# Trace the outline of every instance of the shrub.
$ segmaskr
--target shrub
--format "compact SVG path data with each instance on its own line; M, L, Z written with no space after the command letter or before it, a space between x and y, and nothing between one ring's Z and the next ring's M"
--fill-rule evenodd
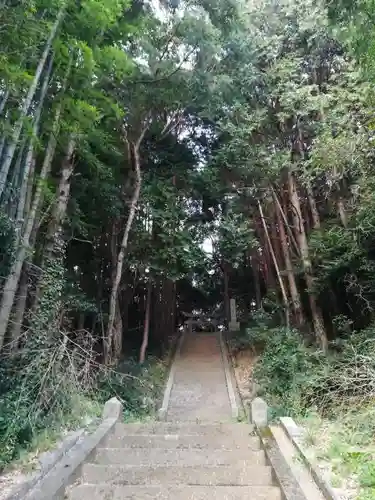
M318 408L321 414L328 414L344 407L370 404L375 399L375 328L371 327L358 333L354 332L349 340L341 341L329 355L325 355L321 352L304 344L298 331L281 328L276 328L268 330L263 352L254 370L254 376L275 409L287 414L296 413L302 414L314 407Z
M138 418L153 414L156 410L158 401L163 389L166 370L165 366L161 361L154 358L150 358L141 366L137 361L132 359L122 362L116 370L112 370L101 367L98 374L97 385L95 388L96 397L103 403L111 397L115 396L124 404L124 413L126 418Z
M272 401L273 406L285 412L289 413L297 408L301 410L311 401L322 365L322 354L305 346L301 341L300 332L284 328L276 328L268 330L263 353L254 370L254 377Z
M253 313L251 322L244 328L237 332L233 333L229 340L232 352L239 351L245 349L250 348L257 352L261 351L265 346L270 330L273 326L274 318L273 314L262 309L259 309Z
M17 457L21 449L28 448L36 435L47 428L53 428L71 423L74 415L78 416L76 424L80 422L81 411L74 412L77 406L84 406L88 389L94 384L94 378L84 358L85 352L72 342L66 334L61 331L59 336L45 341L43 347L33 342L26 342L22 349L15 353L3 354L0 363L0 468Z
M53 433L64 428L73 428L84 425L90 420L98 416L105 401L114 396L118 397L124 405L124 416L128 419L137 419L153 413L164 385L165 365L160 361L151 358L142 367L134 361L123 362L116 370L104 367L96 362L93 346L94 340L89 341L90 336L87 331L83 344L75 337L71 340L67 334L60 332L50 343L46 343L43 350L34 351L27 343L17 355L2 356L0 367L0 469L18 457L21 450L28 449L39 434L48 430Z

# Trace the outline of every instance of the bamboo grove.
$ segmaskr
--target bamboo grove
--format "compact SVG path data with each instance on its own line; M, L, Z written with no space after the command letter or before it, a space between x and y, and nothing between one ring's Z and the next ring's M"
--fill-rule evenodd
M298 328L304 336L326 352L335 337L365 328L373 322L375 274L373 246L375 218L371 76L361 69L352 41L344 38L348 17L331 15L330 6L320 2L294 0L214 1L207 0L158 4L125 0L53 0L2 0L0 7L0 125L1 267L0 348L14 353L37 335L52 343L62 330L73 338L83 331L96 337L98 356L108 365L116 364L135 345L142 363L150 343L159 351L182 320L184 311L221 309L227 320L230 297L236 297L244 322L255 308L274 308L282 324ZM211 238L213 254L204 253L201 244Z

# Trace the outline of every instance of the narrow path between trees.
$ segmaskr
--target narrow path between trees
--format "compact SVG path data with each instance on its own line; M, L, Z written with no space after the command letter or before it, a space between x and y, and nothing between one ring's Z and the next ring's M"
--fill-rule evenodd
M172 389L167 416L168 421L193 421L214 422L230 420L232 415L220 345L219 334L215 333L193 333L185 335L180 356L176 360L174 384Z

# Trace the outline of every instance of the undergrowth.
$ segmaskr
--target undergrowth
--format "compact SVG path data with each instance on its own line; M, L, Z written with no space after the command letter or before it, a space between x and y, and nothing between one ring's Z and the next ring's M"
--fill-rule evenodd
M272 409L273 416L286 415L292 416L304 424L309 431L308 435L309 445L314 451L318 459L329 465L331 479L345 484L348 489L354 489L357 496L350 497L365 500L375 497L375 448L374 444L375 426L375 325L342 338L331 344L329 354L324 354L313 346L307 345L302 339L301 333L296 330L272 326L267 328L267 319L263 313L260 322L255 322L248 328L240 333L235 341L240 345L252 346L261 354L254 368L253 375L261 390L261 394L268 402Z
M0 364L0 470L23 454L37 446L40 451L41 445L55 442L61 431L87 425L99 418L105 402L115 395L122 403L124 408L124 420L137 420L149 415L153 415L164 384L165 366L161 361L154 358L149 359L142 367L134 361L128 360L115 369L107 368L96 363L88 350L77 343L77 339L71 340L68 335L60 331L60 340L49 347L45 347L44 352L35 352L26 348L16 354L3 355Z
M346 339L340 339L331 345L330 353L326 354L304 342L299 331L282 327L267 328L264 324L246 329L238 336L239 342L244 345L247 340L248 346L255 346L257 352L262 352L254 370L254 377L261 387L265 396L276 412L286 414L292 413L302 415L314 408L318 408L321 415L326 416L337 414L338 408L362 407L372 403L375 398L375 326L356 332Z
M323 418L317 411L313 411L306 417L299 420L306 430L305 441L305 446L311 458L324 466L327 476L333 487L344 489L348 498L355 498L359 500L375 499L374 423L375 419L375 408L372 404L365 406L352 408L348 407L345 412L340 410L335 417Z
M60 247L55 248L54 257L47 265L40 284L40 299L29 327L21 339L17 339L16 345L8 344L3 350L0 357L0 471L27 451L36 447L40 450L55 441L59 435L66 430L88 425L99 417L105 402L115 396L123 403L125 420L139 419L154 413L164 383L165 365L159 360L151 358L141 367L136 361L128 360L115 368L103 366L97 362L97 339L87 331L70 333L62 327L60 319L66 300L64 296L65 274L63 262L64 250L62 243Z

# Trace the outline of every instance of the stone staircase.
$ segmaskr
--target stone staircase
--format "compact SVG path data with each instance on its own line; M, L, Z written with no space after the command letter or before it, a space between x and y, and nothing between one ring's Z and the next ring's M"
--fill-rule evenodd
M283 496L280 489L275 483L272 467L268 464L265 451L261 448L261 440L250 424L233 423L233 407L229 396L231 380L225 365L225 355L219 332L207 334L193 334L184 336L176 355L165 394L165 421L139 424L116 423L114 429L96 449L94 458L82 465L81 478L67 492L68 500L123 500L130 499L149 500L153 499L168 500L281 500Z
M159 421L128 424L122 423L123 406L116 397L109 399L104 406L101 420L92 433L81 432L55 453L39 474L33 475L28 482L9 496L6 500L152 500L322 500L335 497L325 482L319 479L312 464L308 463L302 449L297 441L300 435L298 427L287 419L280 419L282 426L268 425L268 406L260 397L251 402L250 417L256 428L246 423L238 423L239 414L225 345L219 332L181 336L166 386L162 405L158 412Z
M230 423L155 422L147 424L117 424L113 433L106 440L102 448L97 449L92 463L83 464L81 479L68 490L66 499L73 500L124 500L128 499L203 500L213 499L222 500L282 500L281 490L274 484L272 468L267 464L265 453L261 448L260 441L249 424Z

